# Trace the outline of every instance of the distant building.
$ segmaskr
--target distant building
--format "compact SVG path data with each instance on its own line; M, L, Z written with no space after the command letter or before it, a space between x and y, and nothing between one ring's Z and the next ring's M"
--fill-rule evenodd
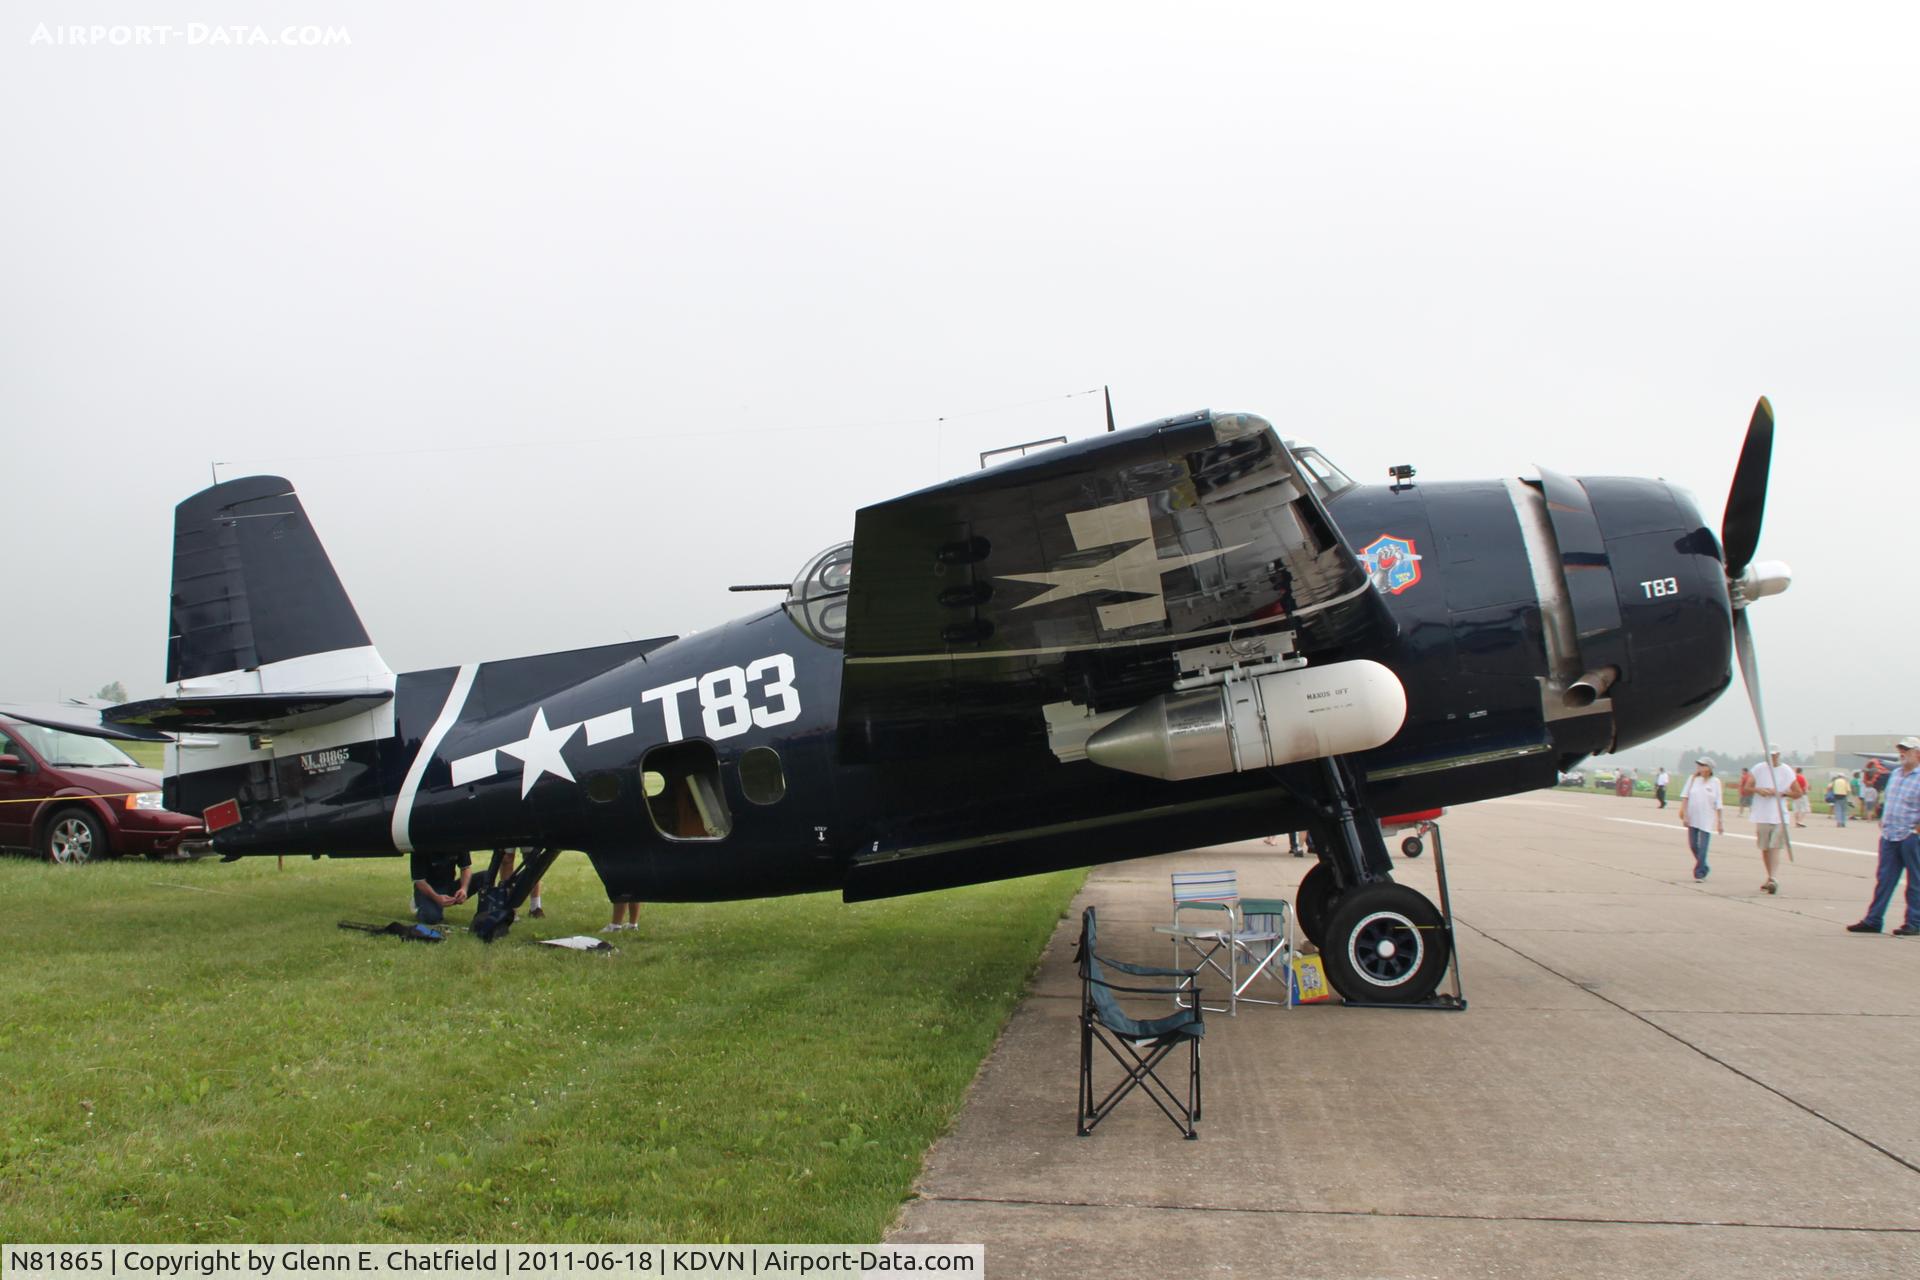
M1891 731L1875 734L1838 734L1834 736L1832 749L1817 753L1810 767L1824 771L1842 771L1851 773L1859 770L1871 754L1886 755L1892 753L1893 743L1910 731Z

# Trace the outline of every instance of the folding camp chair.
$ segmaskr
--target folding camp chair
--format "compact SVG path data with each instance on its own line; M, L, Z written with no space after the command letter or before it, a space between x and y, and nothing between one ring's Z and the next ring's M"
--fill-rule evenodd
M1196 970L1167 969L1129 964L1098 955L1095 908L1087 907L1083 914L1083 927L1076 958L1082 987L1078 1136L1085 1136L1136 1088L1141 1088L1189 1140L1198 1138L1193 1126L1202 1113L1199 1044L1204 1032ZM1195 1003L1163 1018L1137 1020L1124 1012L1115 994L1171 996L1179 991L1190 991ZM1096 1103L1093 1082L1093 1046L1096 1041L1123 1067L1125 1078ZM1160 1064L1184 1042L1191 1052L1185 1102L1156 1074ZM1109 981L1108 970L1133 977L1177 979L1175 986L1124 986Z
M1229 1004L1223 1008L1233 1017L1240 1002L1291 1006L1292 906L1283 899L1240 899L1235 870L1172 873L1174 923L1155 930L1173 937L1176 965L1183 957L1183 947L1198 958L1199 965L1211 967L1227 981ZM1284 994L1278 999L1263 999L1245 994L1262 975L1282 984Z

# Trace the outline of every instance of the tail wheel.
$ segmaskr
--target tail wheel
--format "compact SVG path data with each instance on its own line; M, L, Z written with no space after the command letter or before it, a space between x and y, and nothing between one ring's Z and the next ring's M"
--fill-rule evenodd
M1424 845L1422 839L1418 836L1410 836L1403 839L1400 847L1404 856L1411 859L1420 857L1424 851Z
M1296 917L1302 931L1308 940L1317 946L1321 945L1341 894L1340 888L1326 863L1321 862L1309 869L1299 885L1296 895Z
M58 812L48 824L42 836L41 851L48 861L59 864L76 864L88 862L108 854L109 848L104 826L94 815L82 809L69 809Z
M1320 949L1329 982L1347 999L1361 1003L1418 1003L1431 997L1442 979L1450 957L1450 942L1439 909L1425 896L1406 886L1376 881L1342 895Z

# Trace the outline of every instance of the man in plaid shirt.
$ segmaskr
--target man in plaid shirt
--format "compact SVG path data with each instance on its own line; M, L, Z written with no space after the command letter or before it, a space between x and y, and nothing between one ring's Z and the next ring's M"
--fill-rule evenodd
M1895 936L1920 936L1920 737L1909 736L1896 743L1900 765L1886 778L1875 892L1866 917L1846 928L1854 933L1880 933L1884 916L1902 874L1906 876L1906 921L1894 932Z

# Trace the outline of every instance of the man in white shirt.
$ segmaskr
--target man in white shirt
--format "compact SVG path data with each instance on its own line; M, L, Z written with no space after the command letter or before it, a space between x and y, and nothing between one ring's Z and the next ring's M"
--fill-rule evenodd
M1655 794L1659 809L1664 809L1666 805L1666 793L1670 778L1667 770L1662 766L1658 771L1655 778Z
M1786 828L1789 804L1799 793L1795 769L1780 762L1780 747L1769 745L1768 760L1752 765L1753 795L1751 813L1766 875L1761 891L1770 894L1777 894L1776 867L1779 851L1789 848Z
M1689 845L1695 861L1694 878L1703 881L1709 874L1707 855L1711 834L1724 834L1722 786L1714 775L1711 761L1706 757L1696 759L1696 771L1687 780L1678 799L1681 825L1687 830Z

